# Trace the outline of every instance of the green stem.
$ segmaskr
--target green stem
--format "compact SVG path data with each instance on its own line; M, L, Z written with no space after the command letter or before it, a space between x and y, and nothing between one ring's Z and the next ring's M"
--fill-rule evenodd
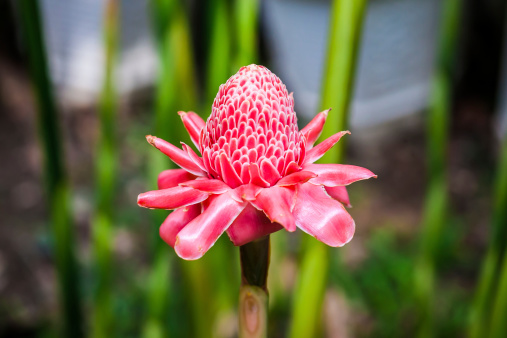
M183 261L178 258L181 262L181 266L185 281L185 302L189 304L189 308L192 318L192 322L193 326L191 336L201 338L210 337L213 330L214 310L214 300L211 295L212 288L209 284L210 279L207 267L204 263L203 258L195 261ZM203 285L203 281L208 281L207 285ZM189 336L188 332L184 335Z
M236 69L257 62L257 47L258 43L257 38L259 0L236 0L235 5L235 16L236 38L235 40L236 44L235 67Z
M221 84L225 83L230 75L231 67L231 49L230 18L231 16L227 0L214 0L210 2L210 18L212 21L210 43L208 57L207 70L206 93L205 101L206 109L210 109L212 103Z
M434 332L434 320L435 266L436 255L446 220L448 203L448 192L446 173L447 145L452 92L452 78L454 61L458 40L461 0L446 0L443 4L443 12L441 25L436 68L433 79L431 96L427 122L427 152L429 181L423 218L420 247L414 273L414 295L417 305L419 320L418 335L422 337L432 336Z
M267 280L270 256L270 241L269 235L244 245L240 247L240 256L242 279L240 291L238 315L239 317L239 336L242 338L267 337L268 311L268 303Z
M92 337L107 337L111 335L113 330L112 305L112 281L113 271L112 257L113 219L113 204L115 192L116 158L116 134L115 130L116 120L116 99L114 79L114 72L118 39L118 20L119 4L117 0L109 0L106 4L104 16L104 43L105 55L104 82L99 105L100 137L97 151L96 172L97 203L93 223L93 241L97 283L94 298L93 321Z
M358 50L367 0L350 1L346 0L334 0L333 2L327 60L323 78L321 110L332 108L323 130L321 138L322 140L348 128L349 105L351 101L354 82L354 77L357 61ZM345 144L342 140L325 154L321 160L322 163L338 163L342 161L344 156Z
M188 136L183 130L180 118L176 111L195 109L197 104L197 94L193 64L193 53L188 18L181 0L150 0L150 8L159 61L159 75L156 88L153 126L155 135L177 145L182 141L190 145ZM172 311L178 311L179 304L175 301L170 304L168 279L174 263L180 264L184 274L184 284L188 290L199 290L190 293L191 326L195 328L194 337L206 337L211 332L212 322L210 312L210 293L202 292L201 281L207 279L206 265L201 260L194 262L185 262L173 259L173 253L159 237L157 231L153 231L153 245L152 250L154 267L150 272L149 278L150 282L146 291L147 305L147 316L143 331L143 337L149 337L158 336L163 337L168 335L168 329L165 324L169 307L173 303ZM176 168L174 164L156 150L150 152L148 177L151 182L156 182L159 173L167 169ZM157 211L153 213L153 227L158 228L163 221L169 214L165 211ZM189 335L188 331L184 331L184 325L178 325L173 332L176 336Z
M167 303L169 292L171 288L171 282L168 278L174 257L170 253L171 248L167 246L160 247L154 261L153 266L148 276L147 294L148 312L147 320L144 324L141 337L152 338L161 338L167 336L166 332L166 328L164 324L164 316L167 309Z
M304 254L301 266L301 270L294 297L292 320L289 336L294 338L313 337L319 336L321 323L321 313L324 296L327 284L330 256L329 248L316 240L307 241L307 247Z
M493 305L492 313L491 318L490 333L491 331L490 338L501 338L507 336L507 323L506 319L507 311L507 251L506 251L503 258L503 263L501 269L498 273L498 286L496 292L496 296Z
M359 44L363 20L367 1L363 0L352 1L346 0L333 0L327 60L323 78L322 101L321 105L322 110L332 108L322 134L322 138L326 138L340 131L347 129L349 107L351 99ZM313 239L309 239L303 255L301 270L294 298L292 323L289 336L293 338L304 337L316 337L320 331L320 315L326 287L329 267L329 250L324 244ZM324 155L320 162L325 163L340 163L344 155L345 143L341 141Z
M478 285L476 297L472 310L470 336L475 337L486 336L489 328L492 336L500 336L507 333L504 319L507 308L507 226L507 211L505 207L507 204L507 137L505 137L501 151L495 182L495 191L493 199L493 209L491 239L486 256L484 260Z
M435 268L434 263L439 239L446 220L447 196L446 182L442 179L430 183L426 198L426 204L424 214L424 219L422 225L422 237L420 251L416 263L414 274L414 294L417 305L419 320L418 330L420 337L433 336L433 320L434 299L435 285Z
M37 0L20 0L15 2L19 6L20 22L28 57L31 78L38 108L37 113L38 132L40 137L44 158L44 171L52 228L52 234L55 246L54 251L58 284L60 311L63 321L62 335L66 337L83 337L81 303L79 289L78 269L74 249L75 243L72 216L70 204L71 196L64 167L63 148L60 133L59 119L47 66L45 44L42 33L43 29Z

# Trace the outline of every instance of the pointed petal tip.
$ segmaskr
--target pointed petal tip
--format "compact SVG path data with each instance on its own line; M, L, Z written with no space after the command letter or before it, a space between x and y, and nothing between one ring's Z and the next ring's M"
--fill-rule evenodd
M185 112L180 110L178 113L182 121L185 128L189 134L192 141L198 149L200 149L199 138L200 138L200 134L205 125L204 121L199 115L192 111Z
M158 209L170 210L177 209L182 207L196 204L205 201L211 194L188 187L176 186L175 187L166 189L149 191L141 194L138 197L138 205L144 207Z
M305 157L304 164L314 163L318 160L331 148L346 134L350 134L350 131L341 131L324 140L316 146L307 150Z
M375 174L371 171L369 169L363 168L365 172L364 176L365 177L361 179L364 180L372 178L377 179L378 177L379 176Z
M147 201L146 194L148 193L140 193L137 198L137 202L138 206L144 208L152 210L156 209L147 205Z
M201 167L194 162L187 152L164 140L150 135L145 138L147 138L148 142L167 156L176 164L183 169L196 176L206 176L207 174Z
M309 180L310 183L327 187L346 186L357 181L369 179L377 176L368 169L354 165L332 164L308 164L303 169L316 173L318 176Z
M155 145L155 141L156 137L151 135L146 135L146 139L148 142L149 143L153 146L156 147Z

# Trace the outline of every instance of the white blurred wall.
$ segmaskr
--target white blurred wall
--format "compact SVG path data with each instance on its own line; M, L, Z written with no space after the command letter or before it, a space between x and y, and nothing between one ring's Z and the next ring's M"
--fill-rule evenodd
M367 9L362 39L350 122L352 128L371 126L422 110L426 107L438 31L440 4L439 0L371 0ZM324 60L326 52L330 5L332 1L276 0L264 0L263 15L267 27L266 35L269 40L269 49L274 57L274 70L293 92L298 113L307 118L314 116L318 110Z
M97 97L101 89L104 70L103 30L103 11L106 1L100 0L42 0L41 4L51 73L60 95L65 100L75 104L93 102ZM144 0L121 0L120 5L120 43L116 75L118 91L124 93L152 84L156 74L157 60L152 40L148 18L148 2Z

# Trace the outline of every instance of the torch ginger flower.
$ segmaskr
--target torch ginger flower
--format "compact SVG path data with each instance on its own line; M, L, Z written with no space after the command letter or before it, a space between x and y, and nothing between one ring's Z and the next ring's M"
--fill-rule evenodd
M342 204L349 205L349 198L345 186L356 181L376 177L370 170L357 166L337 164L313 164L349 131L337 133L313 147L321 132L329 111L321 112L304 128L299 132L294 106L294 100L278 77L263 66L251 65L242 68L221 87L213 103L211 114L206 123L195 113L178 112L184 125L202 156L198 156L191 147L182 143L183 150L159 138L147 136L148 142L170 158L175 163L182 168L163 171L158 178L158 190L139 194L138 203L142 207L173 210L160 227L160 237L172 247L181 258L192 260L202 257L216 241L223 232L227 233L233 243L239 246L284 228L292 233L297 227L328 245L335 247L345 245L354 235L355 223Z

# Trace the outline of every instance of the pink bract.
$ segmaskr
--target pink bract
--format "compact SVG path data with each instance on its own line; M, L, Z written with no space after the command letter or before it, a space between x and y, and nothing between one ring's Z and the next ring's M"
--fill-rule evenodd
M227 232L234 245L242 245L283 228L292 232L297 227L330 246L342 246L351 240L356 224L342 205L351 205L345 186L356 181L376 177L370 170L358 166L335 164L313 164L349 131L337 133L314 147L324 125L328 111L321 112L304 128L299 132L292 96L278 77L263 66L251 65L242 68L220 88L212 107L212 112L206 123L194 112L179 112L192 141L201 153L202 158L190 147L183 143L181 149L159 138L147 136L148 142L165 154L182 169L167 170L161 173L158 180L159 190L143 193L138 196L138 204L143 207L174 210L160 227L160 234L163 240L172 246L181 258L191 260L200 258L216 241L223 232Z

